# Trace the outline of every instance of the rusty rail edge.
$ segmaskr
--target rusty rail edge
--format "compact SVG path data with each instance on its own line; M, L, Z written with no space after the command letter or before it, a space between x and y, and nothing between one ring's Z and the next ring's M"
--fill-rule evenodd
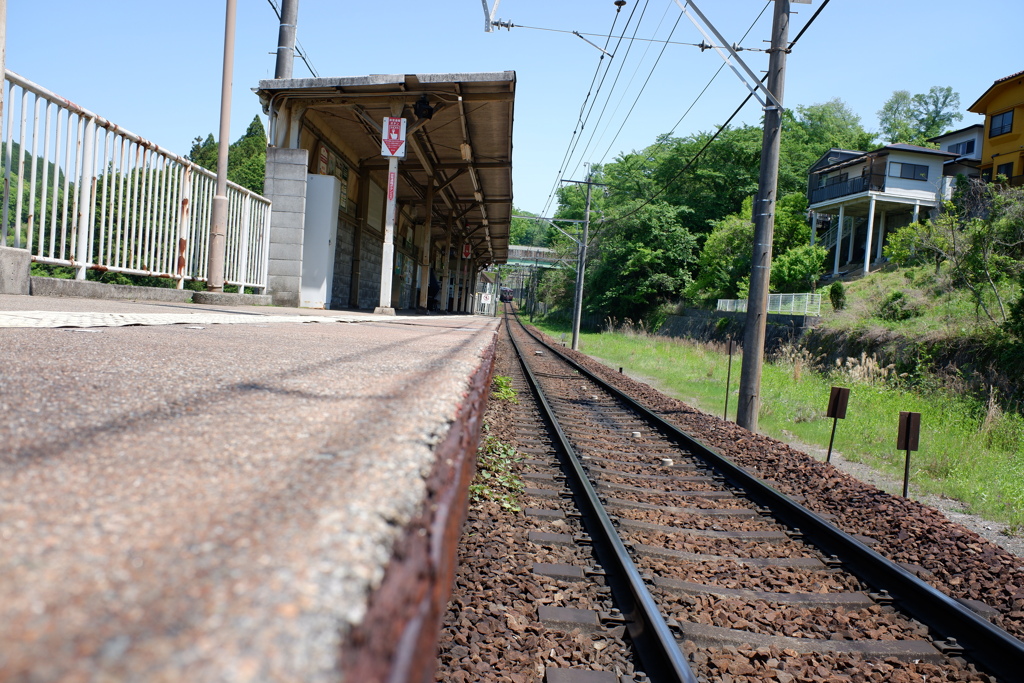
M443 618L454 582L459 541L468 510L468 487L475 473L478 445L492 377L496 347L496 337L487 348L445 437L436 447L433 468L426 482L427 491L421 511L410 523L395 546L382 583L370 597L368 610L360 624L353 628L342 647L343 680L358 683L428 683L434 680L438 640Z
M588 531L594 542L594 549L601 563L607 571L606 580L615 598L617 606L626 619L626 626L637 654L649 679L655 683L697 683L697 679L688 665L686 658L611 520L594 487L585 473L579 458L562 429L534 374L527 364L511 332L509 317L506 313L505 320L511 341L544 416L555 432L568 470L569 482Z
M735 486L745 491L753 502L771 509L780 521L801 531L807 540L827 554L836 555L848 570L876 590L886 590L907 613L946 638L954 638L967 656L996 676L1008 680L1017 680L1024 669L1024 642L985 620L969 609L857 540L737 465L599 377L556 348L544 342L519 321L525 331L539 343L560 356L574 368L641 414L670 438L703 460Z

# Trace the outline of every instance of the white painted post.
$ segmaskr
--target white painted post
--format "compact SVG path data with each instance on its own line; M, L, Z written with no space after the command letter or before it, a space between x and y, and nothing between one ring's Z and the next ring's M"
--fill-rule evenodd
M387 186L386 190L387 194L384 238L382 255L380 292L379 305L374 312L379 314L394 315L394 310L391 304L391 295L393 279L394 261L394 235L396 212L396 192L398 165L398 157L390 156L389 161Z
M913 217L913 223L918 223L920 214L920 205L916 202L914 206Z
M810 246L814 246L816 239L816 234L818 222L818 216L816 212L812 212L811 216L812 218L812 223L810 237Z
M91 238L94 216L90 209L92 204L93 176L95 165L94 153L96 130L95 120L90 118L85 126L81 173L79 180L79 198L76 231L75 280L85 280L87 267L91 250Z
M838 222L836 236L834 265L833 276L838 275L842 236L845 218L845 208L842 204L839 211Z
M871 249L874 221L874 215L876 200L874 196L870 196L869 201L869 210L867 226L867 231L865 244L864 265L864 273L865 277L870 272L871 254Z

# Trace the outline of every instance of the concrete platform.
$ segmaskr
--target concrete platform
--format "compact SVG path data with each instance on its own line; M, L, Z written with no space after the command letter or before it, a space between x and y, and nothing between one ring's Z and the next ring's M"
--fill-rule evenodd
M431 681L435 636L451 585L452 565L490 376L497 319L467 316L388 316L289 309L0 296L0 680L63 681Z

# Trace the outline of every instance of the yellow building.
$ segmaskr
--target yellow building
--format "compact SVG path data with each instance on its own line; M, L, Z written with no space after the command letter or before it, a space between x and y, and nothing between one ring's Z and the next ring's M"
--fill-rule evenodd
M989 180L1001 175L1007 177L1015 185L1024 184L1024 70L998 80L967 110L971 112L986 116L980 171L983 178Z

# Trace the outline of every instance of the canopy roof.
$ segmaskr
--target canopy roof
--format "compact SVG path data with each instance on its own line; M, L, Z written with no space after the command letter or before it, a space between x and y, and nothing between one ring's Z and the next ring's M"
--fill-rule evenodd
M370 170L375 181L384 187L388 160L380 154L381 141L380 126L385 116L403 116L408 119L408 152L399 165L398 201L407 206L421 206L419 220L425 220L425 201L428 181L433 178L435 189L433 222L435 239L443 234L449 215L455 215L457 235L469 235L476 256L494 263L506 262L512 203L511 158L515 71L486 73L382 75L342 78L283 79L260 81L257 92L269 112L278 112L287 104L297 111L312 112L359 157L353 160L363 169ZM417 117L415 105L424 97L433 111L431 119ZM284 136L272 129L272 144Z

